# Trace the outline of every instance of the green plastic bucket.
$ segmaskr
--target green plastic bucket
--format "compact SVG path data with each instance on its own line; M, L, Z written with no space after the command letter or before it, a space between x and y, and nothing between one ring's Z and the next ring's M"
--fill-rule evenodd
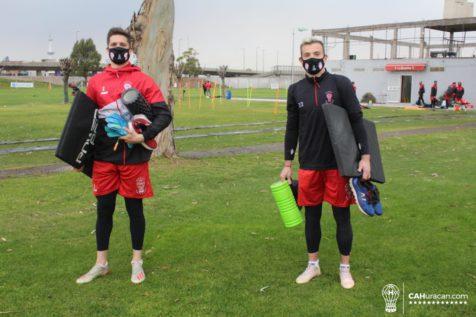
M274 198L280 212L284 225L288 228L296 226L302 223L303 219L301 214L297 206L291 189L289 185L286 181L284 182L281 181L274 183L270 186L272 194Z

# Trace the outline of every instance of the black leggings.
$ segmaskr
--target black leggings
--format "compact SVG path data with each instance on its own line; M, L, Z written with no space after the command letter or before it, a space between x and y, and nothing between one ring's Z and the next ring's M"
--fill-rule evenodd
M97 250L100 251L108 250L109 246L109 240L113 225L113 215L115 208L117 192L118 191L102 196L97 196L97 211L96 234ZM134 250L142 250L145 230L145 220L143 212L143 204L142 199L125 198L125 204L130 220L130 227L132 246Z
M337 224L336 237L339 250L341 255L349 255L351 251L353 235L350 220L350 207L340 207L332 206L334 218ZM320 221L322 213L322 205L318 205L316 206L311 206L305 207L305 216L306 220L305 225L305 233L308 253L313 253L318 252L321 238L321 230Z

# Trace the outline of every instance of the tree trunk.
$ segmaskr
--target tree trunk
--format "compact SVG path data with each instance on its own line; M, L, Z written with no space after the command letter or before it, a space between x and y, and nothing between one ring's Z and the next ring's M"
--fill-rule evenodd
M68 88L69 75L67 76L64 75L63 78L63 84L64 98L64 102L65 104L69 103L69 99Z
M221 77L221 98L224 99L225 97L225 77Z
M173 110L174 100L171 91L173 68L173 46L172 39L174 23L174 0L144 0L138 14L134 14L129 29L133 38L133 50L137 54L139 65L145 73L149 74L156 82L159 86L169 106L173 117ZM169 127L160 133L157 137L159 148L153 153L157 155L162 154L168 158L177 156L173 136L173 120Z

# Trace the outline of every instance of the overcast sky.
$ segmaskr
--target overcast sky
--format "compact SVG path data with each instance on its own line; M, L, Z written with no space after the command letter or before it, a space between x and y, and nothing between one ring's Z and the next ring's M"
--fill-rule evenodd
M263 69L263 55L265 69L278 64L290 64L292 53L292 36L294 28L305 27L309 31L296 33L295 48L304 37L310 37L310 29L327 28L434 19L440 19L443 15L443 0L403 0L393 1L371 0L336 0L332 1L312 0L175 0L176 15L174 37L175 52L191 47L197 49L202 66L212 67L226 64L233 68L243 68L243 56L246 68L255 68L257 60L259 69ZM92 38L100 52L104 53L107 30L112 26L128 26L132 13L138 10L142 0L83 0L79 1L65 0L0 0L0 30L0 59L9 56L10 60L39 60L47 57L48 41L49 34L53 37L54 58L64 57L69 55L76 38ZM352 43L351 52L363 58L368 54L368 48L361 43ZM341 44L331 42L330 58L340 58L342 49ZM376 48L376 57L384 57L384 46ZM400 35L410 39L416 35L411 31Z

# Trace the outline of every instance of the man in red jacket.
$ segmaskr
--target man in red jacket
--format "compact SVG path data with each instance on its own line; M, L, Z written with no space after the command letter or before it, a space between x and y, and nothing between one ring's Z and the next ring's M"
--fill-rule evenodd
M159 88L151 77L142 72L139 67L130 65L129 59L132 52L130 47L131 39L129 33L120 28L112 28L107 35L107 52L111 63L100 73L89 79L87 90L87 94L99 107L99 121L95 143L93 173L92 178L93 192L97 199L97 217L96 228L97 256L96 263L91 270L76 280L80 284L87 283L98 277L109 273L107 257L117 194L124 196L126 209L129 215L132 246L132 269L131 282L136 283L144 282L145 276L142 266L142 249L145 227L142 199L154 196L149 176L149 169L148 162L151 156L151 152L140 144L146 141L156 138L157 134L168 126L172 119L170 111ZM109 137L105 130L107 124L106 119L110 116L120 116L126 120L130 120L131 114L128 109L121 101L121 92L133 87L138 90L151 106L153 115L151 123L142 133L138 133L133 129L126 129L128 134L122 137Z
M461 82L458 82L458 84L455 89L455 102L460 104L463 103L464 89Z
M206 94L208 98L211 98L211 89L212 85L210 81L206 80L208 81L205 84L206 90Z
M437 101L437 92L438 88L437 85L437 81L435 80L431 87L430 98L431 103L431 107L434 109L436 106L438 102Z

